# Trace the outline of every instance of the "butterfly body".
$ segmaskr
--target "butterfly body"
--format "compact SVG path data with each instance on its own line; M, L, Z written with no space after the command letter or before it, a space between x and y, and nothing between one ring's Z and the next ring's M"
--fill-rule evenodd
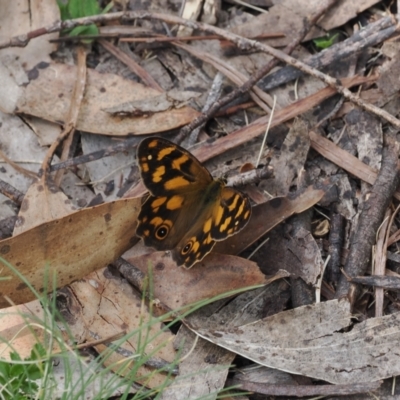
M143 239L145 244L158 250L170 250L173 258L177 264L189 268L202 259L211 251L216 241L223 240L241 230L247 223L251 214L251 209L249 201L244 195L234 189L225 186L222 180L214 180L210 173L196 158L183 148L167 140L158 137L144 139L138 146L137 157L142 179L150 194L143 204L138 218L137 235Z

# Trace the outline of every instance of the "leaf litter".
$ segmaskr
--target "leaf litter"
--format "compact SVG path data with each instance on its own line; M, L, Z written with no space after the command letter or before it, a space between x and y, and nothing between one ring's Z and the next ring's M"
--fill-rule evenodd
M15 236L0 241L0 253L41 293L46 273L56 273L60 296L67 296L75 305L67 314L77 343L90 342L139 328L138 315L145 321L172 309L249 286L270 284L231 298L223 298L184 318L177 334L155 326L150 329L160 333L161 352L154 357L168 364L174 361L180 347L179 375L161 397L179 399L215 397L224 386L241 381L243 389L265 394L301 396L317 394L330 396L374 391L378 396L385 393L379 381L400 374L396 346L400 329L398 318L396 236L385 242L381 233L374 262L379 268L375 272L368 264L385 212L399 200L396 177L398 146L393 130L398 128L398 45L389 39L394 30L394 19L376 12L383 2L283 2L269 6L269 14L236 6L217 8L189 2L181 12L192 22L181 21L169 4L159 0L146 12L125 12L125 23L134 17L142 27L111 24L123 17L121 12L92 18L109 23L103 35L148 36L149 40L114 44L103 37L95 53L88 53L87 70L74 65L75 45L40 44L33 34L28 46L17 51L8 41L0 41L0 80L5 90L0 95L0 143L4 158L0 178L11 186L2 188L2 219L16 217ZM262 160L275 175L243 182L243 190L256 202L251 220L241 233L215 245L215 251L192 269L183 271L172 264L169 254L144 248L133 236L144 189L135 162L135 148L142 135L156 134L178 139L177 130L199 117L217 70L224 75L220 100L270 62L273 54L290 65L276 70L285 78L269 79L267 92L263 90L264 81L218 110L218 116L207 115L208 124L199 131L199 143L190 151L211 170L235 177L242 165L254 163L268 121L273 95L278 99ZM10 280L0 284L1 306L26 303L34 298L31 290L5 265L0 274ZM346 43L355 47L348 58L342 57L344 38L318 54L318 66L311 38L323 36L326 30L344 28L350 33ZM47 165L63 135L70 137L59 156L70 165L67 173L55 176L57 186L48 177L53 166ZM162 42L165 24L182 23L177 31L179 38L206 32L215 36L209 41ZM307 39L292 54L312 66L296 63L303 72L294 84L293 59L266 46L289 46L304 33ZM257 380L228 378L230 364L247 364L249 360L261 366ZM56 19L50 8L39 25L21 24L21 34L40 27L57 39L53 24ZM107 365L117 364L138 351L138 338L131 337ZM155 388L163 382L163 374L146 381L140 379L154 368L154 364L144 366L136 382ZM155 308L141 302L147 276L153 280ZM303 20L318 8L324 15L310 31L303 33ZM360 15L369 22L360 34L348 21ZM344 225L338 232L341 245L335 247L334 223L340 216ZM296 374L320 381L318 385L297 383ZM385 228L388 236L399 229L397 217ZM356 282L371 286L385 286L388 290L360 289ZM335 273L327 256L336 248ZM194 22L200 17L224 30ZM6 25L0 24L1 38L10 37ZM22 18L23 11L9 8L15 18ZM103 343L93 345L100 353L108 349ZM316 285L324 301L315 303ZM313 236L320 220L326 228ZM52 144L50 153L45 157L44 144ZM111 158L101 158L102 149L107 149ZM103 268L114 261L119 270ZM376 60L372 56L380 45L382 50ZM86 208L106 198L108 203ZM377 298L375 313L368 307ZM347 90L356 86L360 97ZM131 289L125 278L140 290ZM324 67L325 75L314 69ZM351 40L361 35L364 41Z

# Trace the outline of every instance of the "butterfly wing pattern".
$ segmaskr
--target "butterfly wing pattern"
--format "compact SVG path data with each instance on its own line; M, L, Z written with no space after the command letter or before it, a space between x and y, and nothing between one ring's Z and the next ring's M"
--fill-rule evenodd
M223 182L215 181L215 185L219 184L218 196L215 197L213 203L204 209L198 224L195 224L183 237L176 247L172 252L173 259L176 261L177 265L183 265L189 268L204 258L212 249L216 241L221 241L239 232L247 223L251 215L251 208L249 200L241 193L231 188L223 186Z
M216 241L223 240L241 230L247 223L251 214L251 208L248 198L234 189L225 186L221 180L215 180L204 166L191 154L181 147L167 140L157 137L151 137L143 140L138 146L137 157L142 179L150 194L143 204L138 218L137 235L143 239L145 244L158 250L171 250L172 256L177 265L189 268L204 258L212 249Z

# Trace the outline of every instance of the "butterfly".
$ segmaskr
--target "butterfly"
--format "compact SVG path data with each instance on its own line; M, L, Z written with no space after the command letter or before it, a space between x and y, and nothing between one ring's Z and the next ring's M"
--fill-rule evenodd
M237 190L226 186L222 179L214 179L207 169L189 152L180 146L160 137L150 137L141 141L137 149L137 158L141 176L144 183L150 194L142 205L138 218L136 234L144 240L144 244L157 250L169 250L177 266L191 267L210 253L216 241L221 241L237 233L245 227L251 216L251 207L248 198Z

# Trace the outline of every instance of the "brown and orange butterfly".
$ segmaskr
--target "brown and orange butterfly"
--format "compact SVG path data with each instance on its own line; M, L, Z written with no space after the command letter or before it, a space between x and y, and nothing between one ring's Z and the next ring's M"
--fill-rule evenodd
M221 241L235 234L245 227L251 215L251 207L248 198L236 190L226 186L222 180L214 179L205 167L191 154L183 148L167 140L157 137L144 139L139 145L137 151L137 157L142 179L150 194L143 204L138 217L138 223L136 234L144 240L145 245L160 250L170 250L173 258L177 265L189 268L204 258L212 249L216 241Z

